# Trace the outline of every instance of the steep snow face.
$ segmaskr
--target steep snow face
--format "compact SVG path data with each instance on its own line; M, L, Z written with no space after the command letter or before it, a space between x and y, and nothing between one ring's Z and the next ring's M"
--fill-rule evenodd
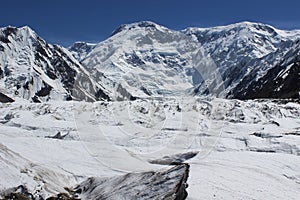
M80 61L84 59L89 52L93 50L92 49L97 45L95 44L94 44L83 42L75 42L73 45L68 48L68 49L76 59Z
M36 102L45 101L52 99L60 100L71 99L86 100L107 99L107 94L102 85L94 82L89 77L89 75L86 71L72 55L65 48L55 45L48 44L33 31L28 27L16 28L12 27L0 28L0 78L1 92L8 95L13 98L20 97L32 100Z
M82 61L83 64L92 75L96 72L100 72L113 80L118 84L129 91L129 93L142 97L149 96L177 96L184 95L195 86L204 83L206 76L212 76L216 73L214 64L208 55L205 55L203 50L195 38L186 35L180 32L171 30L151 22L141 22L121 26L115 30L110 38L100 43L93 48Z
M90 101L136 99L136 97L161 96L214 95L222 97L247 99L248 98L262 97L295 98L296 89L288 87L291 78L285 79L274 87L269 87L264 84L272 85L274 77L279 77L286 67L299 61L299 31L283 31L264 24L245 22L222 27L204 28L191 28L181 31L174 31L148 21L119 26L110 38L98 44L93 44L78 42L67 50L60 46L48 44L28 27L16 28L12 27L2 28L0 32L0 92L2 101L10 101L16 97L20 97L38 102L53 99L70 99ZM267 88L273 91L268 95L252 95L253 91L264 93L261 88ZM294 80L299 80L298 70L292 70L290 76Z
M133 96L143 97L148 96L172 96L213 94L220 97L239 98L238 91L246 94L249 85L261 78L268 79L267 72L277 66L295 59L295 55L299 50L297 46L300 36L300 31L282 31L265 24L245 22L220 27L204 28L189 28L182 31L174 31L148 21L119 26L113 33L111 37L95 46L89 47L81 42L82 49L71 48L91 74L102 73L114 81L116 88L120 87ZM283 94L277 97L286 98L290 97ZM252 96L243 95L248 99Z
M209 28L189 28L183 31L183 33L196 35L199 42L204 46L207 51L216 55L229 54L233 54L237 56L233 58L232 63L234 63L238 57L243 56L253 58L260 58L276 50L279 46L282 41L292 39L291 36L298 37L300 36L300 32L291 33L289 32L280 31L268 25L258 23L244 22L239 23L226 26L215 27ZM247 54L242 55L243 52L247 52ZM218 61L222 59L220 57Z
M299 48L296 48L300 38L300 31L284 31L276 29L271 26L259 23L244 22L225 26L209 28L189 28L183 31L186 34L196 36L199 42L203 47L211 56L218 67L218 68L223 80L225 90L222 92L225 97L238 98L242 95L236 93L236 87L243 88L243 93L247 93L248 84L252 84L252 81L256 81L266 75L267 75L268 71L278 65L282 65L282 62L288 62L295 59L295 54L299 53ZM277 97L288 98L289 96L283 95ZM244 95L247 99L252 97ZM265 77L264 79L269 79L269 77Z
M300 70L299 66L300 58L300 46L296 43L283 57L282 61L278 63L272 68L268 70L264 76L257 77L257 73L256 75L255 72L252 72L246 77L234 88L233 92L233 96L240 99L255 98L295 98L295 99L299 98L300 78Z
M284 48L284 43L297 41L300 37L300 31L284 31L276 29L271 26L259 23L242 22L240 23L224 26L208 28L189 28L182 31L189 35L195 35L205 50L211 54L214 60L220 68L225 68L235 64L235 63L248 62L253 59L262 58L267 55L278 50L280 48Z

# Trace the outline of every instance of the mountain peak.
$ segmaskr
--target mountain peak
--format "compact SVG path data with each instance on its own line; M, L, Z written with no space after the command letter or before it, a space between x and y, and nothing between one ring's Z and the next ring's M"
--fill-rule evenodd
M25 25L25 26L20 27L17 29L23 30L30 31L34 32L32 28L29 26Z
M25 26L17 27L9 25L9 26L4 27L0 28L1 31L5 31L5 30L16 33L16 32L21 31L21 32L24 31L30 32L35 34L35 31L30 27L26 25Z
M280 37L286 38L297 37L297 39L300 35L300 30L284 30L278 29L274 27L271 25L258 22L242 21L243 22L239 22L232 24L220 26L202 28L196 27L189 27L181 31L187 34L191 34L199 32L210 32L221 33L221 32L225 33L229 33L233 31L238 32L243 31L244 33L247 32L250 34L259 33L257 34L263 35L261 34L268 35L275 37L276 35L280 35Z
M154 28L158 29L159 28L163 28L163 27L153 22L149 21L139 21L141 22L136 22L128 24L123 24L118 27L118 28L113 31L111 36L115 35L120 32L127 30L130 30L138 28Z
M92 48L98 44L94 43L91 43L80 41L78 41L76 42L69 47L67 48L71 51L75 51L73 50L77 51L83 48L85 49L86 48Z
M237 26L246 27L260 25L265 26L269 26L269 25L258 22L245 21L241 21L236 23L234 23L226 26Z
M257 22L244 21L240 22L239 22L232 24L227 25L210 27L204 28L194 27L190 27L182 31L185 31L183 32L199 30L206 31L204 30L211 31L227 31L233 29L240 29L238 30L248 29L250 30L254 28L257 29L264 29L269 28L267 29L275 31L275 28L270 25Z
M0 34L2 39L1 41L6 43L10 41L9 36L13 38L17 37L21 37L20 36L25 39L28 38L36 38L38 37L36 33L28 26L19 27L19 28L12 26L8 26L6 27L0 28Z
M18 31L19 30L15 27L11 26L6 26L8 27L4 27L0 29L2 35L3 33L4 37L7 37L11 35L15 35Z
M89 43L81 41L77 41L79 42L75 42L72 46L71 45L68 49L76 59L80 61L98 44Z

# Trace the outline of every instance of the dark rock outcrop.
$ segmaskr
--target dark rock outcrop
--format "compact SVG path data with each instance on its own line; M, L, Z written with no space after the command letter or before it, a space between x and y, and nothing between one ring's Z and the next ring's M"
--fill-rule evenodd
M27 186L21 185L17 186L19 187L11 188L1 194L1 196L4 196L0 200L31 200L38 199L43 200L43 198L35 198L33 194L30 193L26 187Z
M187 195L187 182L189 171L189 164L181 164L171 168L154 172L154 171L138 173L130 173L120 176L113 177L109 178L90 178L77 186L74 190L78 192L80 197L83 199L103 200L126 199L157 199L180 200L186 199Z
M243 85L238 85L235 97L241 99L245 99L268 98L291 98L295 99L299 98L300 86L300 61L296 61L284 66L279 65L268 71L267 74L258 80L253 82L246 88L243 87Z
M2 103L6 103L13 102L15 101L11 98L0 92L0 102Z
M152 160L149 160L149 163L153 164L168 165L179 165L183 162L196 156L199 152L189 152L185 153L177 154L170 156L165 156L161 158Z
M30 100L34 102L40 102L47 101L51 99L74 100L92 101L99 100L109 100L109 93L101 83L101 81L97 81L92 80L84 68L71 54L68 50L60 46L49 44L41 38L32 30L28 27L15 28L13 27L0 28L0 54L3 58L0 62L0 79L3 80L5 90L9 92L7 94ZM105 79L100 73L100 78ZM0 98L4 98L2 94ZM3 101L8 101L7 98Z

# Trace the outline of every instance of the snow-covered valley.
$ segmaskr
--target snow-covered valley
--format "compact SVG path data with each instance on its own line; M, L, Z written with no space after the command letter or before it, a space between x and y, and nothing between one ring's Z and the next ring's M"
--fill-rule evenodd
M73 102L57 101L35 104L21 99L9 104L1 104L0 127L1 140L0 161L1 192L23 184L33 194L47 197L68 192L63 188L73 188L92 177L99 181L96 192L88 191L78 195L83 198L89 198L110 194L107 199L120 199L120 193L125 200L138 194L137 191L144 191L145 198L161 194L170 190L174 182L159 183L163 188L146 191L150 187L134 186L137 182L150 185L138 177L148 171L164 171L171 168L168 164L184 162L190 164L187 193L189 199L298 199L300 188L300 107L298 102L290 102L282 100L250 100L246 101L204 98L150 98L119 102ZM118 177L128 173L133 173L132 178L127 178L123 185L133 185L131 190L126 189L126 193L112 192L122 181ZM174 173L182 174L178 168ZM160 200L164 196L155 196ZM103 190L108 192L102 194Z

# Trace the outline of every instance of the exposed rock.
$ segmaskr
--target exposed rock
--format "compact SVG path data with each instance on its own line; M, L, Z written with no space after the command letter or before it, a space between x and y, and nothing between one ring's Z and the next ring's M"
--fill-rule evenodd
M127 199L157 199L180 200L184 200L187 196L186 187L187 189L187 180L189 172L189 164L181 164L165 170L137 173L130 173L125 175L108 178L90 178L79 185L74 189L79 192L82 199L104 200Z
M45 138L59 139L63 139L68 135L70 134L68 133L64 135L61 134L61 132L58 132L56 135L52 136L45 136Z
M6 103L13 102L15 101L11 98L0 92L0 102L2 103Z
M300 90L300 61L294 61L287 64L282 65L280 64L273 68L268 71L265 76L262 77L256 81L252 81L252 83L246 88L242 80L241 84L235 89L235 97L241 99L267 98L292 98L296 99L300 98L299 94ZM290 59L290 57L286 57L285 59Z
M78 42L74 43L70 48L69 46L69 50L77 60L81 61L96 45L94 44L92 44L84 42Z
M7 94L39 102L47 101L51 99L87 101L91 102L101 100L132 100L143 97L158 96L214 95L220 97L244 99L261 98L299 98L299 31L283 31L264 24L244 22L222 27L202 28L191 28L181 31L175 31L148 21L119 26L110 38L98 44L91 44L83 42L77 42L67 50L61 46L49 44L28 27L6 27L0 29L0 61L0 77L6 90Z
M252 134L254 135L254 136L262 138L277 138L284 137L282 135L272 134L264 133L256 132Z
M5 28L0 28L0 58L0 78L4 87L7 92L6 94L30 100L37 103L47 101L51 99L70 100L82 100L86 101L105 100L109 99L109 93L106 88L102 85L105 78L100 73L96 74L99 80L92 80L84 68L72 55L68 50L60 46L48 44L33 31L28 27L15 28L13 27L7 27ZM0 100L11 102L0 93ZM109 80L105 80L105 84L113 85Z
M199 152L188 152L186 153L178 154L170 156L165 156L161 158L153 160L149 160L149 163L153 164L168 165L179 165L183 162L196 156Z
M1 196L3 196L4 197L0 200L33 200L38 199L33 196L24 185L20 185L20 186L13 188L11 188L3 192L2 192ZM40 199L38 200L44 200L42 199L44 198Z

